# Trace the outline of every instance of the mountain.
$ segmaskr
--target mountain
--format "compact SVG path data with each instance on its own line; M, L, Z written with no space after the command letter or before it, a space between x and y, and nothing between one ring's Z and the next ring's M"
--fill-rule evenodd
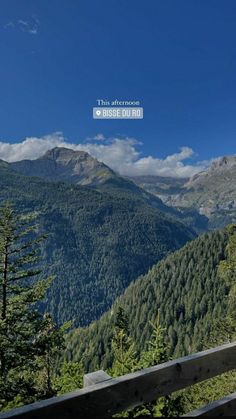
M215 320L220 320L226 311L226 296L228 292L225 282L217 276L217 266L224 257L228 238L226 231L206 233L193 241L187 243L184 247L168 256L150 269L146 275L142 276L128 287L124 294L117 299L112 308L97 321L85 328L75 330L68 337L66 355L67 359L79 360L83 357L87 370L93 371L100 368L105 369L109 368L112 362L111 353L111 340L114 323L119 306L123 307L128 315L130 332L136 343L138 353L143 350L150 337L152 328L149 321L155 321L159 309L161 323L166 329L168 337L166 343L169 348L169 356L178 357L201 350L204 344L205 339L215 327Z
M51 182L56 182L61 181L97 189L101 192L106 191L112 191L113 194L118 193L119 196L129 197L131 193L136 195L142 202L160 210L165 213L178 219L194 229L198 233L202 232L207 230L207 218L199 214L193 210L178 211L170 206L165 205L160 198L140 187L130 179L122 177L116 173L106 165L94 158L84 151L76 151L61 147L56 147L51 150L47 151L45 155L35 160L26 160L10 163L10 167L14 170L26 176L39 177Z
M24 176L13 169L14 165L0 161L0 203L9 200L13 202L17 210L22 213L28 211L36 211L39 215L39 230L49 233L48 239L42 248L43 261L42 265L46 274L55 274L56 278L51 287L42 308L51 312L59 325L67 320L73 319L75 325L85 325L98 318L110 307L117 296L123 293L126 287L141 274L145 273L151 266L170 252L177 249L196 236L193 230L183 224L176 218L163 212L145 198L146 193L139 194L128 190L116 189L99 190L70 183L49 181L38 177Z
M35 176L43 178L50 181L62 181L79 185L94 187L101 187L103 186L117 188L121 188L125 190L131 190L134 192L138 192L139 188L131 181L120 176L103 163L94 158L88 153L84 151L74 151L74 150L62 147L56 147L46 152L41 158L33 160L26 160L10 163L11 167L16 171L26 176Z
M172 214L175 213L170 208L163 206L162 202L159 198L155 197L142 189L129 179L120 176L103 163L94 158L86 152L82 151L76 151L62 147L56 147L46 152L42 157L35 160L26 160L10 163L10 167L14 170L26 176L39 177L52 182L58 182L58 181L91 187L101 190L117 190L121 193L130 192L137 194L144 200L149 202L153 206Z
M190 178L179 178L159 176L145 175L147 176L136 176L130 177L131 180L144 189L148 191L153 194L158 196L165 201L165 197L176 194L180 192L182 188L189 179Z
M224 157L216 161L205 171L203 171L187 180L171 178L150 177L140 178L132 178L138 185L162 199L165 204L183 210L190 208L197 210L199 214L204 215L209 219L208 228L219 228L236 221L236 156L230 156Z
M68 181L78 184L95 186L115 177L115 173L104 164L93 158L87 153L83 151L73 151L73 150L61 147L57 147L48 151L41 157L35 160L24 160L17 162L11 163L11 167L15 170L27 176L35 176L42 177L49 180L56 181Z

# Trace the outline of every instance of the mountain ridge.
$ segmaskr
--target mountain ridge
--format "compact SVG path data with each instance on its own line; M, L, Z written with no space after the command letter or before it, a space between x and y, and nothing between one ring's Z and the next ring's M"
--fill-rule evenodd
M94 158L84 151L76 151L63 147L56 147L49 150L42 156L34 160L22 160L18 162L10 163L11 167L15 170L27 176L36 176L55 181L65 181L69 180L73 183L89 186L95 186L101 183L105 183L108 179L116 176L115 172L103 163Z
M191 209L196 210L199 214L207 217L209 221L208 225L210 229L221 228L230 223L236 222L236 156L225 156L214 161L208 169L200 172L184 182L176 178L150 178L132 178L139 186L159 197L166 205L176 208L180 210Z
M207 230L207 219L200 215L195 211L186 211L186 214L170 206L166 206L161 199L138 185L129 178L123 177L116 173L106 165L94 158L88 153L84 151L76 151L63 147L56 147L46 152L43 156L33 160L23 160L18 162L10 163L10 167L17 172L27 176L36 176L50 182L64 182L78 185L93 188L101 192L111 190L128 197L130 193L134 194L140 199L152 207L157 208L163 212L173 217L177 218L181 221L194 228L197 233Z
M147 203L140 195L127 191L110 189L102 191L95 189L70 183L58 182L49 182L42 178L25 176L13 170L9 164L0 162L0 202L11 201L16 209L21 213L35 211L38 215L39 232L49 232L48 238L42 248L43 264L43 271L46 276L51 275L57 276L47 294L47 298L41 305L42 309L50 312L57 323L61 324L68 320L73 320L75 326L87 324L99 317L110 307L116 297L122 293L128 284L142 273L146 272L155 262L195 237L196 233L173 216L168 215Z

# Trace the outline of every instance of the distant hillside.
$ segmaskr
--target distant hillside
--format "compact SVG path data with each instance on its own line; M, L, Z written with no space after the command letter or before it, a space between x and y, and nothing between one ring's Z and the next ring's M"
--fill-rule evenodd
M47 274L55 274L56 278L48 294L45 304L45 308L53 313L55 320L59 323L72 319L75 325L85 325L98 318L111 306L115 298L123 292L130 282L145 272L155 263L170 252L182 246L189 240L195 237L195 232L181 223L172 215L166 215L146 200L144 195L118 189L106 190L96 190L83 186L57 182L49 182L36 177L26 177L14 171L11 165L0 161L0 201L11 200L20 212L36 210L39 214L40 229L49 233L48 239L42 249L43 255L43 267Z
M184 179L153 177L154 176L132 178L139 186L161 198L164 203L170 206L183 209L190 208L197 210L201 214L207 216L209 220L209 228L218 228L227 225L228 223L236 221L236 157L235 156L224 157L213 163L208 170L201 172L190 179Z
M56 147L46 152L42 157L32 160L26 160L10 163L11 168L27 176L37 176L52 181L61 181L73 183L78 185L94 187L101 187L103 186L117 188L121 188L135 192L139 192L139 188L131 181L120 176L103 163L94 158L86 152L82 151L74 151L74 150L62 147Z
M179 193L180 193L185 184L190 178L176 178L172 177L156 176L148 175L146 176L136 176L130 177L131 180L141 187L157 196L163 196L163 200L165 201L165 197L166 195L166 200L169 195L173 195Z
M130 193L137 195L137 198L154 208L157 208L163 212L178 219L194 229L198 233L207 230L208 221L206 217L202 216L195 210L185 210L180 212L170 206L165 205L160 198L140 187L130 179L122 177L104 164L83 151L76 151L61 147L55 147L43 156L35 160L25 160L8 164L12 169L26 176L39 177L51 182L55 182L62 181L66 183L70 183L94 188L102 192L104 191L121 194L128 198Z
M92 370L109 367L111 363L110 345L113 326L117 310L120 305L125 309L128 315L131 334L135 340L138 352L143 350L152 330L148 320L154 321L160 308L161 322L167 329L168 338L166 343L170 346L169 356L180 356L202 350L203 342L214 326L214 321L221 318L224 314L226 309L226 297L228 290L223 280L217 276L217 267L224 254L227 241L227 236L225 232L211 232L203 235L193 241L188 243L181 249L170 255L158 263L146 274L130 285L123 295L117 299L110 311L106 313L103 317L86 328L75 331L69 336L66 355L70 359L80 360L82 355L88 370Z

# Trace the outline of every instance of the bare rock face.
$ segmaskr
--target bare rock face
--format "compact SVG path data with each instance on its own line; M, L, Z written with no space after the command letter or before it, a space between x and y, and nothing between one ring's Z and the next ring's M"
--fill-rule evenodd
M91 156L87 152L81 151L76 151L61 147L57 147L48 151L41 157L35 160L27 160L11 163L11 167L15 170L27 176L36 176L45 178L54 181L70 181L70 182L82 185L95 186L104 183L111 178L113 178L117 175L107 166Z
M213 171L230 170L235 166L236 166L236 156L226 156L212 163L211 168L210 166L210 171ZM235 168L236 170L236 167Z
M219 178L218 183L220 180L220 183L224 182L224 179L226 175L230 178L236 178L236 157L234 156L228 156L226 157L222 157L221 159L214 161L208 170L201 172L197 174L191 178L189 180L185 185L186 188L189 188L194 187L203 183L208 183L210 178L213 182L215 182L217 178ZM221 181L220 177L222 177Z
M173 207L182 208L191 208L208 217L211 221L213 227L222 227L231 222L236 222L236 156L225 156L213 162L211 166L206 170L199 173L181 183L176 178L164 178L161 184L159 177L153 178L149 181L143 182L143 187L158 196L166 204Z

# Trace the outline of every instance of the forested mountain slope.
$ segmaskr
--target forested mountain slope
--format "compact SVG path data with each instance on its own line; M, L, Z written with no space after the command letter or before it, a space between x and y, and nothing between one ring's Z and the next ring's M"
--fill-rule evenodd
M9 166L14 170L26 176L36 176L44 179L50 182L56 182L61 181L74 184L86 186L102 191L108 191L120 194L131 193L137 196L141 200L147 204L179 219L187 225L191 226L198 233L207 230L207 225L208 221L206 217L199 215L197 211L187 209L181 212L170 206L165 205L160 198L150 193L143 188L141 188L132 181L119 175L103 163L94 158L86 152L82 151L75 151L71 149L60 147L56 147L46 152L42 157L32 160L26 160L10 163Z
M117 310L120 305L124 308L129 318L129 325L132 336L135 340L138 351L144 350L152 329L148 320L154 321L157 316L158 309L160 309L161 324L167 328L169 351L170 356L180 356L197 351L202 349L204 340L209 337L209 333L215 325L215 320L220 319L226 311L226 296L228 290L223 280L218 277L217 268L220 261L224 256L227 239L227 233L223 231L207 233L188 243L181 249L172 254L154 266L146 275L141 277L129 286L124 295L118 298L110 311L106 313L103 317L86 328L74 331L68 338L68 343L66 355L69 359L84 360L87 369L94 370L101 367L106 368L111 365L110 341Z
M132 280L144 273L155 263L168 253L180 247L195 236L194 232L179 222L176 218L168 216L150 204L141 196L126 190L97 191L87 187L70 184L48 182L40 178L26 177L14 171L9 164L0 161L0 202L11 200L19 211L29 211L36 210L39 214L39 229L50 234L42 250L43 256L42 264L46 273L57 276L48 293L45 308L51 312L58 324L68 320L74 320L74 325L85 325L98 318L110 307L116 297L122 293Z

